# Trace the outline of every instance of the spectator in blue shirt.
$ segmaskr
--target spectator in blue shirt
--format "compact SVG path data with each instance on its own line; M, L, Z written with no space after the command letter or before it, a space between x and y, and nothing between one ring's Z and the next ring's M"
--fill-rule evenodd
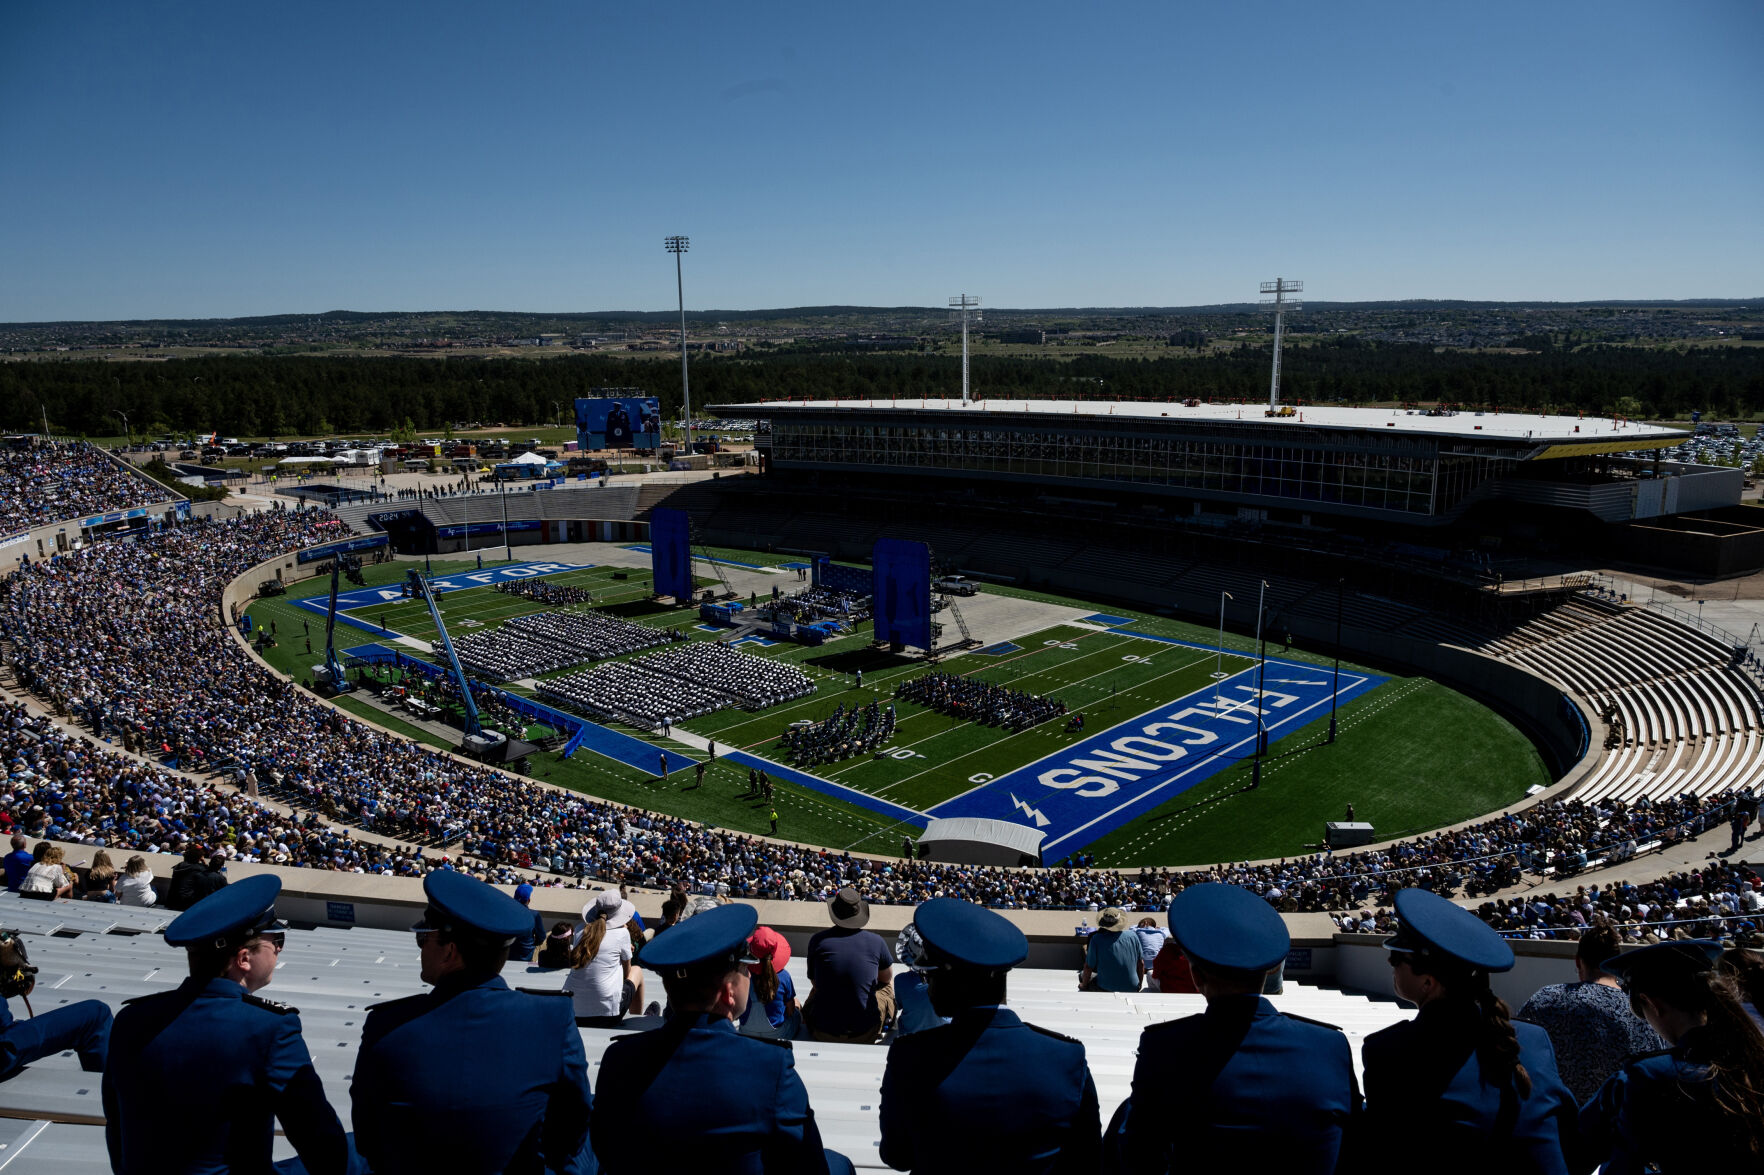
M1135 992L1139 990L1146 968L1141 949L1139 936L1131 931L1124 912L1117 907L1108 907L1098 917L1098 929L1091 934L1086 947L1086 957L1081 979L1081 991Z
M14 833L11 838L11 847L13 851L4 857L5 882L7 891L18 893L24 878L34 863L34 856L28 851L26 838L22 834Z

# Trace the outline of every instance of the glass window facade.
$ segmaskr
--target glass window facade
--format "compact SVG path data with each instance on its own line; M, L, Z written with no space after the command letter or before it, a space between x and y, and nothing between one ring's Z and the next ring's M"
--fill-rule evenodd
M1053 426L947 425L934 421L851 419L773 419L770 452L775 465L859 466L871 469L949 472L1106 483L1262 499L1270 504L1336 506L1414 516L1434 516L1451 510L1503 464L1491 454L1441 454L1434 439L1355 434L1289 426L1247 424L1226 434L1180 435L1150 427L1142 431L1063 430Z

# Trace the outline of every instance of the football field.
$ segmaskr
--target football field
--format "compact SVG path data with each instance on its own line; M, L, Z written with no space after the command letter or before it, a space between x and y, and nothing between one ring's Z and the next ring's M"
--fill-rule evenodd
M675 725L684 739L628 730L678 761L704 760L704 740L714 740L719 751L700 786L689 771L664 779L584 750L566 761L534 762L537 777L591 794L745 831L767 832L771 807L780 811L779 835L829 847L889 853L934 817L973 816L1013 821L1041 830L1049 863L1078 852L1110 865L1177 865L1293 854L1321 840L1323 821L1342 819L1348 803L1384 837L1439 827L1503 805L1550 781L1540 757L1522 733L1489 708L1432 680L1341 663L1339 680L1328 652L1271 646L1261 666L1247 637L1228 633L1221 651L1213 628L1166 617L1014 589L986 588L1056 606L1068 619L1027 632L978 632L990 644L933 665L873 648L868 627L819 647L750 639L743 651L797 663L817 686L814 695L757 712L727 709ZM444 622L456 637L547 606L493 589L494 580L539 577L592 590L596 608L708 641L724 631L699 625L695 610L650 602L645 571L541 561L484 567L436 562L433 577ZM992 683L1063 702L1067 715L1018 732L958 719L894 697L897 685L934 670ZM424 604L398 595L405 563L368 567L369 587L340 594L340 613L361 627L339 626L339 647L405 636L428 642L435 635ZM871 701L896 707L897 729L879 752L797 768L780 739L793 722L820 720ZM327 582L307 582L290 599L256 601L253 614L302 616L321 635ZM747 791L747 770L757 761L778 784L772 805ZM310 660L282 646L265 658L297 676ZM345 698L346 706L387 725L399 725L364 702ZM1332 703L1340 737L1327 740ZM1257 726L1268 739L1257 768Z

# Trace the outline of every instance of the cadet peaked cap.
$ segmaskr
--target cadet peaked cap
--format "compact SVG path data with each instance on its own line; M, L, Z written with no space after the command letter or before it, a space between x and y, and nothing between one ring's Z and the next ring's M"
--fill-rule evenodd
M1510 971L1515 964L1515 956L1509 944L1493 929L1471 912L1430 891L1419 888L1406 888L1395 894L1394 905L1400 923L1398 933L1384 944L1387 950L1409 952L1425 958L1447 958L1471 969L1491 972Z
M1280 964L1289 955L1290 937L1281 915L1263 898L1242 887L1223 883L1204 883L1186 887L1173 898L1168 908L1169 930L1185 954L1193 960L1219 968L1251 972L1267 972Z
M1028 948L1026 936L1017 926L996 912L965 900L943 897L929 900L918 907L913 920L930 961L943 966L989 970L1006 970L1021 963L1027 958Z
M1624 952L1599 964L1600 969L1617 976L1624 985L1639 984L1645 986L1650 980L1711 970L1718 966L1724 949L1720 943L1712 940L1671 940Z
M274 905L282 887L280 879L272 875L261 874L227 885L202 899L178 916L163 932L168 945L186 947L211 946L222 951L258 934L284 930L286 924L276 921Z
M513 898L490 885L451 869L430 872L424 879L424 891L430 905L415 930L462 930L490 938L513 939L529 931L533 925L533 913Z
M697 913L659 933L638 955L638 964L644 968L678 975L700 964L757 962L749 952L748 941L758 925L758 912L752 905L733 903Z

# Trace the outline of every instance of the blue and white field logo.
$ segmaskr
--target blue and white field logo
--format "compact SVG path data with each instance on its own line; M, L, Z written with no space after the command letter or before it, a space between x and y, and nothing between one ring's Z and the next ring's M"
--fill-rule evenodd
M1077 850L1254 753L1259 712L1271 743L1329 712L1333 674L1314 666L1269 660L1266 665L1259 705L1255 669L1246 669L1219 684L1116 725L997 779L975 778L979 786L931 809L933 817L985 817L1021 823L1046 830L1043 855L1048 861ZM1337 700L1341 705L1382 684L1385 678L1342 672Z

